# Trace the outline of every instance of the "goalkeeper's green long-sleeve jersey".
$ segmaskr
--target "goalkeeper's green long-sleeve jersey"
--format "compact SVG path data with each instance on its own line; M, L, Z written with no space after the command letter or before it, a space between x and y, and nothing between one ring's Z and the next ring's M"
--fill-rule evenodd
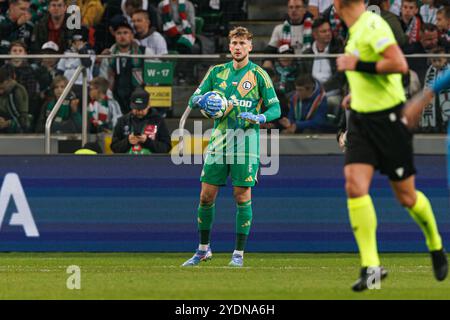
M251 61L243 68L236 70L233 66L233 61L211 67L200 85L191 97L189 101L189 106L193 107L192 101L195 96L202 95L210 91L216 91L220 92L230 101L232 101L232 108L224 117L215 120L214 127L208 149L207 153L219 155L223 154L230 155L241 155L244 153L248 156L259 158L259 124L252 124L237 117L241 112L250 112L254 114L259 114L263 103L267 109L263 114L266 118L266 123L279 118L281 113L279 101L277 97L271 80L267 73L259 66ZM245 146L243 143L244 140L240 138L243 132L245 136ZM233 140L233 147L229 146Z

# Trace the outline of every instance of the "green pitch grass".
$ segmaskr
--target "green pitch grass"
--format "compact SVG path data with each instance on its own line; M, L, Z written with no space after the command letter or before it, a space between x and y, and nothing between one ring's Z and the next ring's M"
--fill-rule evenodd
M354 293L349 289L359 273L359 260L357 254L246 254L244 268L238 269L226 267L231 254L214 254L214 259L193 268L181 268L180 264L190 257L190 253L26 253L0 253L0 299L273 299L450 299L450 279L440 283L434 280L428 255L424 254L382 254L383 265L390 271L388 278L382 282L380 290L372 290L362 293ZM78 265L81 270L81 290L67 290L66 282L69 275L66 271L69 265Z

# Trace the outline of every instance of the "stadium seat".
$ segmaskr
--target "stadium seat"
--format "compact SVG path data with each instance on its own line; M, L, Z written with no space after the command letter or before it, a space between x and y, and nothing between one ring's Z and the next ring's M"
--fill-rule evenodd
M203 32L204 20L202 17L197 16L195 19L195 33L197 34L201 34Z

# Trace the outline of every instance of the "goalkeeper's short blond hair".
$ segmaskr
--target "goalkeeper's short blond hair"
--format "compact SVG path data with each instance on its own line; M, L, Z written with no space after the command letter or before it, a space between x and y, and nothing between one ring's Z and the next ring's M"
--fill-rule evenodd
M238 26L236 27L230 31L228 36L229 40L230 40L235 37L241 37L251 41L253 37L253 35L247 28L240 26Z

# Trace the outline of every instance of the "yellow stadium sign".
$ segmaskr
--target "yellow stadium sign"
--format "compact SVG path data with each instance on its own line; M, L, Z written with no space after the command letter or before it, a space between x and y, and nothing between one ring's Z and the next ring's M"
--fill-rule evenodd
M145 89L150 95L150 103L152 107L171 107L172 105L172 87L158 86L146 86Z

